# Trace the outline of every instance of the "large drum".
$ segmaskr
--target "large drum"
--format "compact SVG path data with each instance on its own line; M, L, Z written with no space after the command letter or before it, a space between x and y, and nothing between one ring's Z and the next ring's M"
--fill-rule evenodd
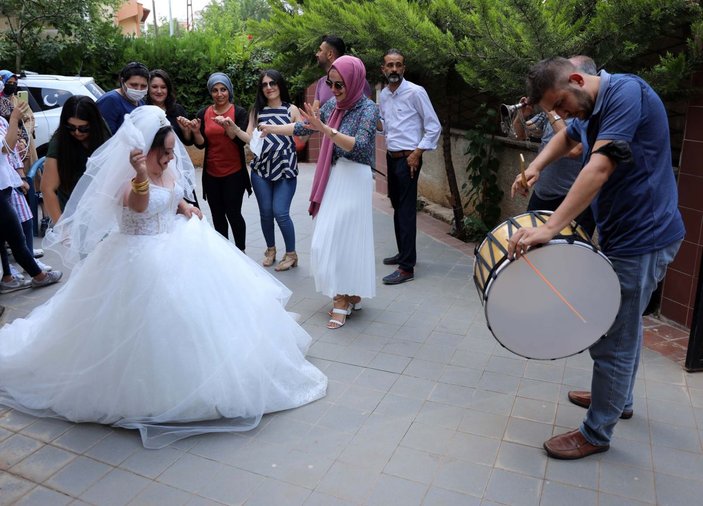
M576 354L588 348L607 332L614 321L620 306L620 288L617 276L610 262L597 248L583 229L573 222L548 243L531 249L520 259L510 261L507 256L508 241L516 229L523 227L535 227L547 221L551 211L532 211L509 219L495 228L475 250L474 280L483 303L488 326L494 336L504 347L521 356L534 359L556 359Z

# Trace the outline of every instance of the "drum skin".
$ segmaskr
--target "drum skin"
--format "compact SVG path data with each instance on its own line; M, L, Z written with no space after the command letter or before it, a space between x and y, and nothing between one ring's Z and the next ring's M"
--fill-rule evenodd
M520 226L534 226L546 221L550 212L537 211L523 214L505 222L494 229L477 249L474 267L474 279L483 303L488 326L495 338L506 348L516 354L530 359L556 359L571 356L588 348L606 333L614 321L620 306L620 285L616 274L607 258L595 247L581 227L573 224L547 244L529 250L526 255L529 263L523 258L511 261L507 259L507 244L510 236Z

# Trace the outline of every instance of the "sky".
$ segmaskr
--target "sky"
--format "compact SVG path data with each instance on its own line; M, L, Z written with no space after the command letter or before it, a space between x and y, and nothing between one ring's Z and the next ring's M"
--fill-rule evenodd
M173 17L182 21L186 21L186 12L187 0L170 0L172 13ZM159 19L164 18L168 19L169 0L154 0L157 15ZM192 0L192 7L194 13L202 9L212 1L210 0ZM144 7L152 11L152 0L140 0ZM153 12L146 21L148 23L153 23Z

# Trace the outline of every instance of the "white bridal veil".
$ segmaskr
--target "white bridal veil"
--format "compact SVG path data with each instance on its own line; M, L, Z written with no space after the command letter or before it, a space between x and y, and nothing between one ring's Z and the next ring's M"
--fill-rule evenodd
M158 130L170 125L163 110L155 106L141 106L126 116L123 124L114 136L99 148L88 160L86 170L74 189L61 217L52 230L48 231L43 243L44 248L56 251L62 258L65 265L71 267L92 251L101 240L118 229L119 219L122 210L125 185L134 177L135 172L130 163L130 152L134 149L140 149L145 153L149 151ZM195 185L195 175L193 165L183 145L176 136L174 156L168 168L184 191L184 196L192 196Z

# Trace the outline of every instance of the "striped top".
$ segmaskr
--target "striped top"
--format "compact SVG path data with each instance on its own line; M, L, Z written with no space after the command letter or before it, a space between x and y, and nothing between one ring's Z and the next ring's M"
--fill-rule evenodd
M293 136L287 136L270 134L265 137L260 157L255 157L251 164L251 169L264 179L271 181L275 181L282 178L288 179L297 177L298 173L297 158ZM289 104L283 104L278 108L265 107L259 112L257 123L284 125L291 123L291 118L289 110Z

